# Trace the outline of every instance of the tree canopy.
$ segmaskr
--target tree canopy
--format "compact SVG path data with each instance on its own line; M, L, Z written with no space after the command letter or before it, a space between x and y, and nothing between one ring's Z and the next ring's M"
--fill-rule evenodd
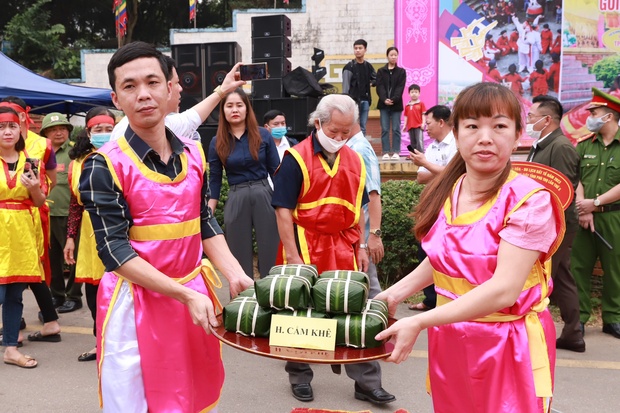
M80 48L116 48L118 44L113 9L114 0L3 0L2 13L0 13L0 39L7 41L10 45L9 56L30 69L53 77L62 78L80 77ZM139 40L166 47L170 45L169 29L174 28L194 28L194 23L189 21L189 0L127 0L128 32L122 43ZM196 28L213 27L218 28L232 26L232 10L255 8L280 8L299 9L303 0L290 0L290 4L283 4L283 0L199 0L197 4Z

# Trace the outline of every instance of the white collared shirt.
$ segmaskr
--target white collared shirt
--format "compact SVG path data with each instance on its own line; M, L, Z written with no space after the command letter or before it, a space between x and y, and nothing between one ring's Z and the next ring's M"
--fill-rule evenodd
M551 134L553 132L551 132L542 137L532 143L532 147L536 148L539 143L541 142Z
M455 138L452 131L450 131L441 142L433 140L425 150L425 156L428 161L436 165L445 167L457 152L456 143ZM425 167L419 167L418 172L423 171L430 172Z
M284 136L276 146L280 160L281 161L282 161L285 151L291 147L291 146L286 136ZM274 142L276 142L275 139Z

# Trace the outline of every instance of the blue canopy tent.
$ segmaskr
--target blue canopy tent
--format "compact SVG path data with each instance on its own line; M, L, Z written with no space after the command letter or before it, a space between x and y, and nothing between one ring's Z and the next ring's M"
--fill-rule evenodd
M61 112L69 115L87 111L94 106L113 106L110 95L111 89L106 89L77 86L63 83L43 77L31 71L12 60L0 51L0 99L9 96L15 96L21 98L32 108L31 112L43 114L53 112Z

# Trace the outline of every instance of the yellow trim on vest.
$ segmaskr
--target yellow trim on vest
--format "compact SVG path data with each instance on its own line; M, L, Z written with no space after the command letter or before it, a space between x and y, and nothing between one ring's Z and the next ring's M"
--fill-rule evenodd
M546 296L547 284L542 265L537 261L526 281L523 291L540 284L545 298L524 315L515 315L496 312L472 321L479 322L505 322L514 321L525 317L525 323L528 339L530 354L535 382L536 393L538 397L551 397L551 376L546 343L543 329L537 314L543 311L547 307L549 300ZM438 287L461 296L477 287L464 279L451 277L433 269L433 280ZM442 305L453 300L438 293L437 300L437 305Z
M202 169L203 175L207 170L208 166L202 145L196 145L196 147L199 151L200 156L201 158L203 170Z
M448 224L453 225L468 225L477 222L485 216L495 203L501 190L492 198L487 201L477 209L459 215L453 219L452 208L452 197L456 187L463 179L463 175L454 185L449 197L446 200L444 204L444 213ZM514 171L511 170L508 177L505 182L508 182L514 179L518 174Z
M519 201L515 204L515 205L504 218L503 224L506 225L510 216L528 200L532 195L540 191L545 188L535 188L527 194Z
M117 273L113 273L119 277L116 283L102 326L101 337L101 343L99 363L98 374L98 390L99 404L100 408L103 408L103 404L101 384L101 376L102 366L104 359L105 355L104 351L105 347L105 340L106 334L105 334L108 322L115 304L118 298L118 296L123 280Z
M222 287L221 279L219 277L215 269L211 263L208 259L203 259L201 263L200 272L201 273L206 286L210 294L210 298L213 304L216 315L222 313L223 307L217 296L215 289L218 289Z
M528 338L528 343L536 394L537 397L552 397L552 385L550 363L548 355L546 339L544 334L544 330L539 318L538 314L546 309L549 302L549 298L545 298L535 306L527 313L523 315L516 315L500 313L496 312L474 320L476 322L484 322L491 323L515 321L524 318L526 330ZM437 295L437 306L443 305L453 300L442 295Z
M72 175L71 189L77 200L80 205L84 205L81 199L81 195L79 189L79 181L83 167L83 165L85 158L81 159L72 161L72 168L71 177Z
M188 166L187 154L184 152L180 155L182 166L181 172L172 180L167 176L154 171L147 167L138 157L128 143L124 136L117 141L119 147L124 154L129 157L138 168L144 177L154 182L165 184L177 183L182 181L186 177Z
M358 224L360 216L361 210L361 202L362 202L366 179L367 175L366 166L362 156L359 153L355 152L360 160L361 173L360 174L360 183L358 189L357 197L356 201L356 205L360 205L360 208L355 210L355 219L354 224Z
M304 263L311 263L310 253L305 234L305 230L302 226L296 225L297 234L299 242L300 255Z
M215 288L221 288L222 284L220 279L211 263L208 259L203 259L200 266L193 270L192 272L185 276L180 278L173 278L173 280L183 285L196 278L200 273L210 294L210 298L213 304L214 308L216 314L221 314L223 307L215 292Z
M223 307L215 292L215 288L221 288L222 284L220 279L209 260L203 259L200 266L195 269L189 274L181 278L173 278L173 280L181 284L187 283L201 274L210 296L216 314L221 314ZM118 294L123 281L127 282L133 297L133 283L116 272L113 272L118 278L104 321L102 329L101 344L101 356L99 361L98 378L99 376L98 384L99 402L100 408L103 408L103 404L101 386L101 369L104 357L105 341L105 331L113 308L118 297ZM218 403L216 402L202 411L209 411ZM220 357L221 355L222 347L220 342ZM221 389L220 394L217 401L221 396Z
M216 400L210 405L204 409L199 412L200 413L207 413L211 411L215 408L216 408L218 404L221 397L223 386L221 386L220 390L220 394ZM220 347L222 346L222 342L220 341L219 340Z
M436 286L442 289L453 293L459 296L463 295L477 287L477 285L472 284L464 278L456 278L435 270L433 270L433 280ZM522 291L525 291L535 286L540 284L542 288L542 293L548 292L546 273L546 267L550 268L550 260L541 265L540 261L536 261L523 287ZM546 294L541 295L546 297Z
M200 233L200 216L191 220L175 223L148 225L144 225L140 226L136 225L132 226L129 230L129 239L135 241L158 241L178 239L195 235Z
M100 153L101 156L103 156L105 161L112 176L114 182L121 192L123 191L123 188L120 182L120 180L117 174L113 164L111 160L106 154ZM94 154L99 152L94 152L87 156L91 156Z
M327 175L328 175L332 178L337 174L341 157L340 158L340 153L338 153L334 162L332 169L322 155L318 157L323 168Z
M302 193L301 196L305 196L310 188L310 183L309 172L305 163L300 153L294 148L289 148L289 152L296 160L301 170L303 177Z
M306 203L298 203L295 210L303 210L312 209L316 207L331 204L340 205L345 207L352 212L356 212L356 207L348 201L340 198L334 197L326 197L314 202ZM356 213L356 217L358 214Z

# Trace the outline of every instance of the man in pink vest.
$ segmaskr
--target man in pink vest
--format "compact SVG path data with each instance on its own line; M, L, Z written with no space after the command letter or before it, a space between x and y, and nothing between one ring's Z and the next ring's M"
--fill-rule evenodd
M175 136L163 123L172 87L163 55L151 45L136 41L120 48L109 61L108 70L114 105L124 111L129 120L129 127L121 139L106 144L85 161L79 185L81 199L92 220L99 255L107 270L100 283L98 296L97 339L100 397L104 412L216 412L224 377L220 343L209 331L209 326L217 325L215 310L218 304L213 288L220 281L208 260L202 260L203 250L228 280L232 297L253 283L228 249L221 230L208 206L209 192L205 158L201 146L193 141ZM244 83L235 79L236 65L223 82L208 99L214 108L223 95Z

